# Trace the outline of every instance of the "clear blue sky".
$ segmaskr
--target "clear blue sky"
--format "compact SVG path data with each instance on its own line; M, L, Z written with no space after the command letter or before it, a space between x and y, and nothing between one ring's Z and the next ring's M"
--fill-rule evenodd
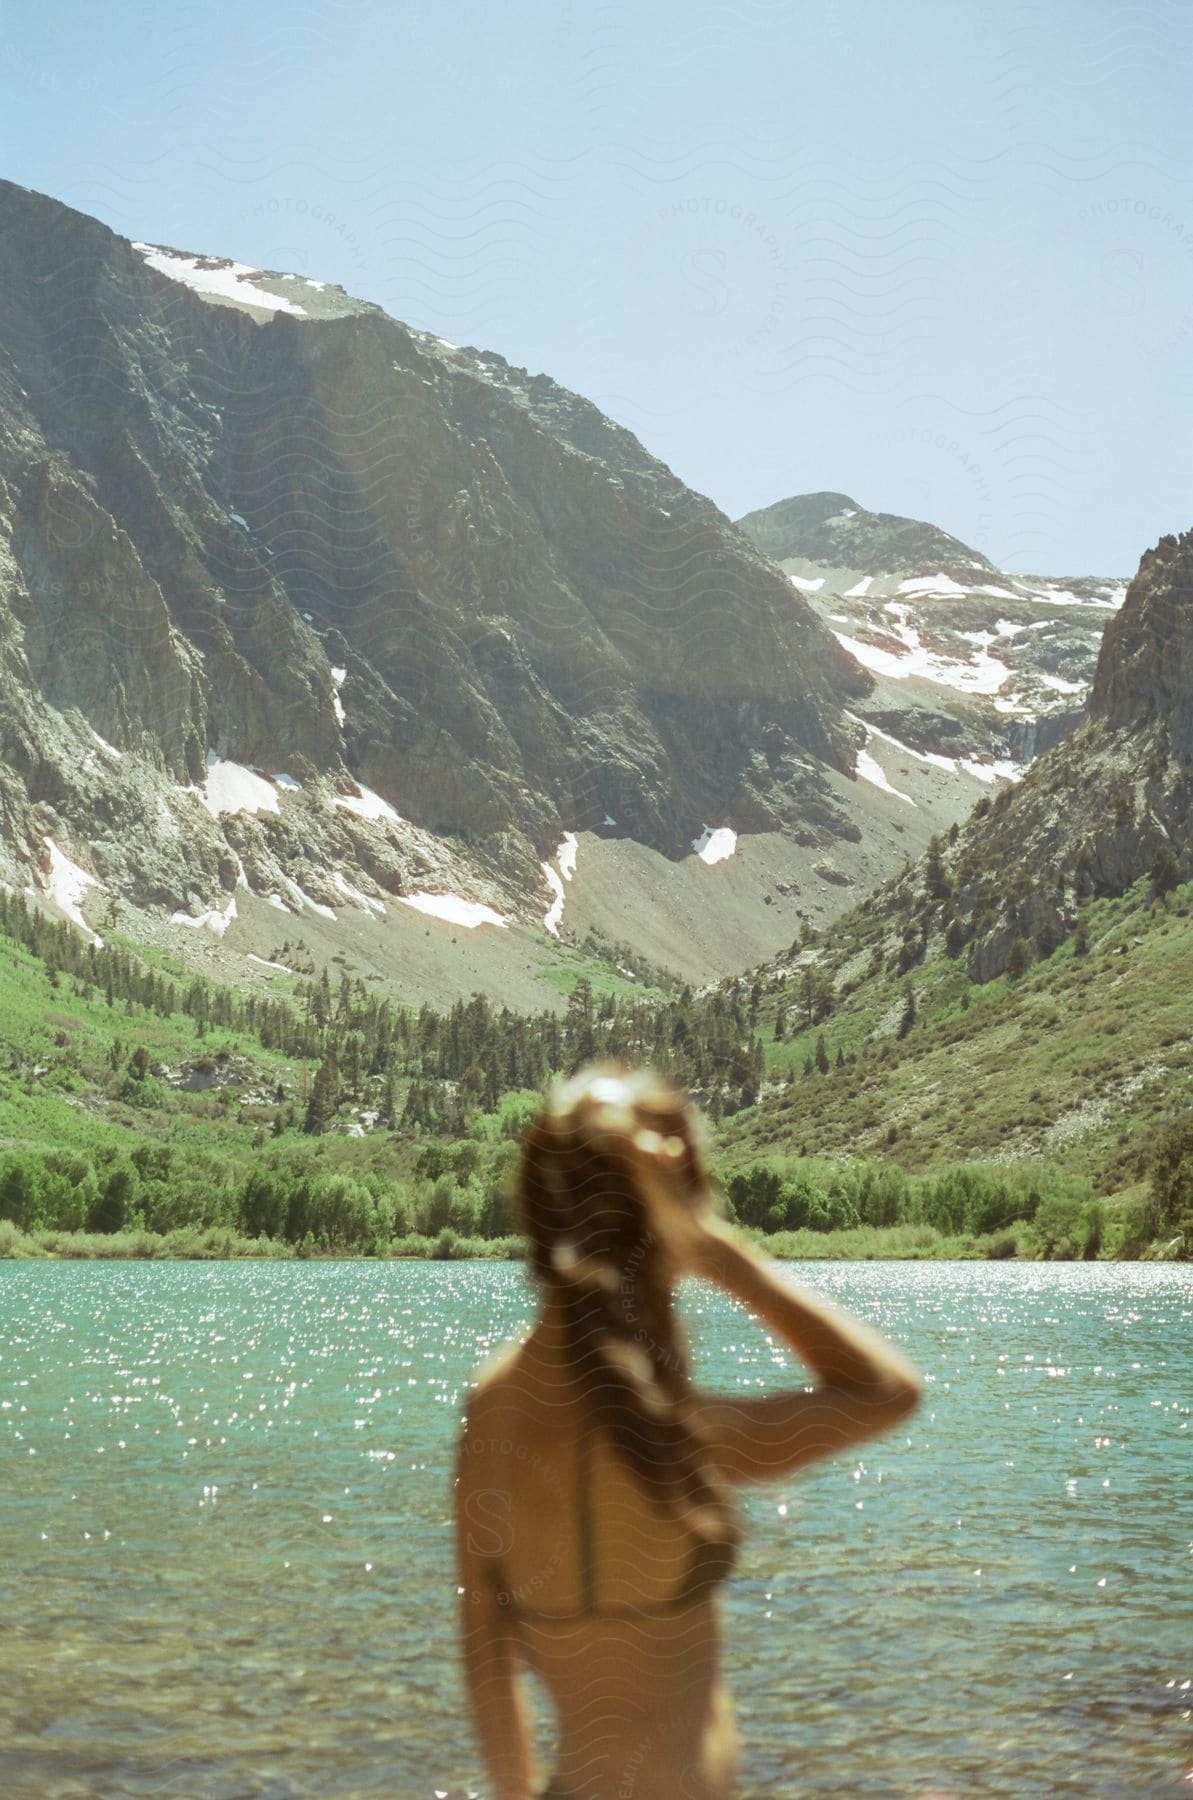
M512 0L507 6L444 0L102 0L0 0L0 171L138 237L334 280L408 322L500 353L588 395L731 516L796 492L839 488L867 507L926 517L1017 570L1129 574L1146 544L1193 521L1193 8L1184 0L902 0Z

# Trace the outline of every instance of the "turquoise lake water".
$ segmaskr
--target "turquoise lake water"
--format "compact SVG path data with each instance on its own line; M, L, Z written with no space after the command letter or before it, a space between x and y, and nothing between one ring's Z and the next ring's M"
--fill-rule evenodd
M529 1319L532 1299L521 1267L509 1264L0 1264L0 1794L9 1800L167 1795L182 1800L372 1795L428 1800L437 1788L485 1789L464 1717L454 1654L449 1465L467 1380L477 1361ZM1193 1794L1193 1269L1172 1265L884 1264L783 1266L895 1337L927 1377L925 1404L903 1429L851 1456L743 1497L748 1542L726 1601L727 1670L744 1742L741 1796L1100 1796L1136 1800ZM721 1295L693 1286L684 1297L699 1380L712 1388L771 1387L786 1379L765 1336Z

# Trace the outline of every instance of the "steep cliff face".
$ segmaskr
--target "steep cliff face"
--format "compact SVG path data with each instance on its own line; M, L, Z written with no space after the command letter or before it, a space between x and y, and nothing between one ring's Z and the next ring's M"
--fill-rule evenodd
M1153 732L1166 743L1172 756L1186 764L1193 760L1193 530L1177 536L1168 535L1144 555L1122 611L1108 626L1089 704L1090 717L1125 732Z
M971 972L982 981L1003 971L1017 937L1044 954L1073 928L1080 898L1091 893L1117 894L1170 859L1182 879L1193 879L1193 532L1166 537L1144 556L1122 607L1105 631L1085 723L1033 765L1019 788L1002 792L969 822L944 862L954 888L946 907L966 925Z
M676 857L707 824L854 832L823 777L851 767L854 732L842 712L871 682L778 573L718 513L587 402L492 355L449 345L319 284L126 242L96 222L29 191L0 184L0 778L6 818L5 877L22 881L56 830L68 836L83 867L126 896L203 911L235 881L284 896L288 878L319 900L343 861L396 894L430 872L501 890L541 915L539 863L567 830L614 830ZM221 804L208 771L233 767L271 784L256 804ZM104 809L120 816L119 832L103 833Z

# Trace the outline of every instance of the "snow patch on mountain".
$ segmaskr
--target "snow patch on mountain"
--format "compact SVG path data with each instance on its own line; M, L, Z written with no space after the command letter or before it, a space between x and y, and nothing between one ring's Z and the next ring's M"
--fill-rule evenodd
M280 311L301 317L307 316L303 306L256 286L250 278L261 273L252 266L224 259L186 256L176 252L137 241L131 246L140 253L149 267L205 297L252 306L266 312Z
M578 844L576 834L566 831L555 855L559 866L558 872L545 860L540 866L553 895L552 903L544 917L544 927L552 935L558 937L564 904L564 881L572 879L575 873Z
M844 715L867 732L867 742L871 738L876 738L915 760L951 773L956 772L956 759L932 752L922 752L911 747L897 738L851 712L847 711Z
M934 575L909 578L900 582L898 591L904 594L920 596L929 595L956 596L965 594L968 590L941 570Z
M553 936L558 937L565 899L563 880L549 862L543 861L540 866L553 896L552 904L544 915L543 921L545 929Z
M219 759L214 751L208 750L206 788L202 794L203 804L214 818L226 813L279 812L279 803L275 789L269 781L252 769L231 761Z
M560 871L564 879L570 881L575 874L578 849L577 835L566 831L557 851L557 858Z
M337 795L333 797L333 803L370 822L401 823L401 817L387 800L360 784L360 795Z
M960 770L985 783L991 783L997 780L1018 781L1025 772L1022 767L1006 759L983 762L973 758L953 758L937 753L920 751L851 712L847 711L845 716L867 733L867 742L875 738L914 760L952 774ZM890 785L884 773L864 749L858 752L858 775L893 793L900 793ZM875 778L874 769L882 779ZM900 798L909 799L906 795L899 794Z
M42 838L50 856L50 871L45 880L44 891L66 916L89 936L98 947L104 942L92 929L82 914L81 907L88 887L100 885L95 877L76 864L59 849L49 835Z
M737 844L737 833L728 827L712 829L705 825L700 836L692 841L692 848L702 861L709 865L714 865L729 858L735 853Z
M100 748L110 756L117 760L122 759L123 753L104 739L93 727L89 726L88 728L92 737Z
M894 621L890 633L904 647L898 654L839 631L834 633L838 641L866 667L877 673L900 680L916 676L940 686L980 695L995 695L1012 674L1009 667L982 647L972 662L949 658L923 648L919 632L909 622L910 606L889 600L883 609Z
M332 881L339 892L361 909L373 916L384 917L387 912L383 903L376 899L367 895L348 882L340 870L334 870L332 874Z
M193 915L183 910L178 910L171 914L171 922L195 928L208 928L218 937L223 937L232 921L238 916L236 902L234 894L223 909L211 908L198 915Z
M960 759L959 767L977 779L989 783L1000 779L1008 781L1017 781L1021 779L1025 769L1006 759L985 763L970 759Z
M879 764L865 749L858 749L856 753L857 771L859 777L913 806L917 804L911 796L897 789L892 785Z
M335 923L336 915L333 909L315 900L305 893L296 881L287 875L283 878L299 909L306 907L330 921Z
M474 929L485 924L506 928L509 922L489 906L451 893L437 893L424 892L406 896L397 896L401 902L425 914L467 929Z

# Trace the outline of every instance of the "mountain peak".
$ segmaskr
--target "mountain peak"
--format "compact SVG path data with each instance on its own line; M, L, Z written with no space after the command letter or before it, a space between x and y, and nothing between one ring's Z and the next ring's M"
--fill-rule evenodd
M1182 759L1193 755L1193 556L1192 530L1165 537L1144 555L1118 614L1109 622L1103 641L1089 707L1091 717L1120 728L1139 729L1153 723L1166 726L1172 749Z
M131 247L154 272L191 291L208 304L229 307L266 319L280 312L296 318L319 320L352 316L381 309L349 296L342 287L295 273L263 270L228 258L180 251L170 247L133 241Z
M776 561L799 558L867 573L916 574L932 567L954 578L972 579L974 570L995 572L993 564L984 556L932 524L898 515L868 511L844 494L828 491L790 497L743 516L737 524L764 553Z

